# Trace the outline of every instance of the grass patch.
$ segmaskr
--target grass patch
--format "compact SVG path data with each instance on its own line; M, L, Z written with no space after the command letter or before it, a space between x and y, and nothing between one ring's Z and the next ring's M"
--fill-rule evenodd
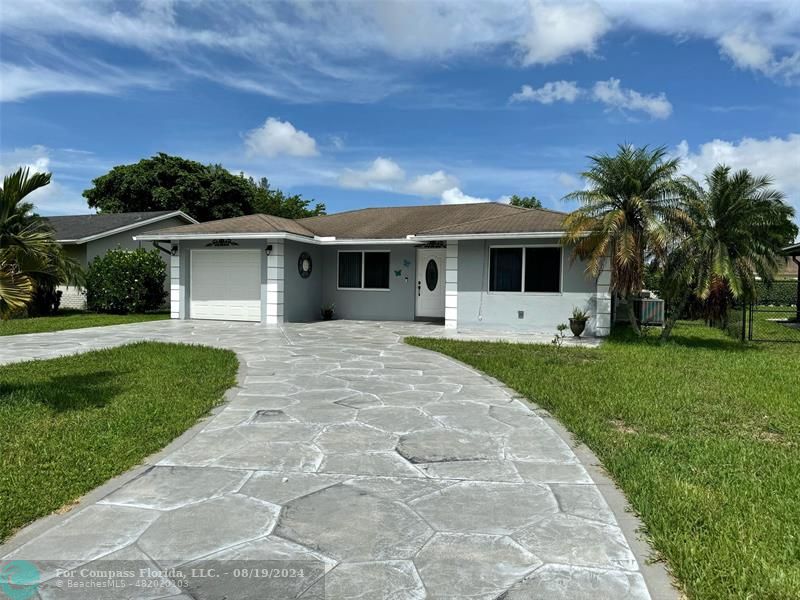
M21 363L0 367L0 541L10 535L15 529L71 503L98 485L138 464L146 457L162 448L191 426L221 400L225 390L234 385L238 362L233 352L197 346L143 342L117 348L90 352L68 357Z
M73 329L162 320L171 318L168 313L153 313L120 315L93 313L78 311L64 310L53 316L43 317L12 319L0 322L0 336L48 332Z
M448 354L499 379L551 412L599 457L641 517L656 549L663 555L689 597L696 599L760 598L767 599L800 598L800 348L796 345L744 345L702 324L680 323L670 344L658 345L654 339L636 340L625 331L617 333L599 349L588 349L408 338L410 344Z

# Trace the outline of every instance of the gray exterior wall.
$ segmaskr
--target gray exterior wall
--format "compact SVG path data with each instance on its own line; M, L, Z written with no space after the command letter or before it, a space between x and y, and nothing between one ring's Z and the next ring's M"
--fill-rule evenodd
M410 321L415 318L416 247L412 245L321 246L285 240L281 248L283 255L281 274L282 281L276 280L270 284L277 287L282 308L280 321L293 322L313 321L320 317L320 306L331 303L335 304L335 317L341 319ZM488 292L489 262L489 247L502 245L521 246L558 245L558 239L542 240L460 241L457 248L457 304L454 308L459 329L492 329L496 330L554 332L558 323L566 323L576 306L588 311L592 317L587 325L587 335L596 333L596 314L606 310L598 307L598 281L585 275L585 262L572 260L569 248L562 249L562 292L553 294ZM338 289L338 251L390 251L390 287L388 291ZM208 241L187 241L180 243L179 253L172 266L172 293L174 318L190 318L191 249L207 248ZM268 273L265 246L271 243L277 250L282 240L266 240L241 241L233 248L262 250L261 280L262 322L267 323ZM312 274L307 280L300 277L297 264L300 254L305 251L312 257ZM521 319L518 311L524 311Z
M370 245L366 246L323 246L322 304L335 304L335 317L345 319L380 320L415 320L415 299L414 290L416 259L416 251L413 245ZM338 290L338 253L340 251L366 251L390 250L390 287L389 291L363 290ZM401 271L401 276L397 277L394 271ZM286 303L293 302L287 294Z
M489 247L504 245L517 246L558 245L558 239L548 240L502 240L460 241L458 245L458 296L457 307L459 328L491 328L499 330L524 330L554 332L558 324L567 323L573 308L577 306L587 311L593 316L587 324L587 334L594 334L597 281L585 275L585 263L578 260L572 263L570 249L562 248L562 293L543 294L538 293L488 292L489 268ZM518 311L523 311L523 317L519 318Z
M308 244L287 240L284 246L284 319L288 322L306 322L319 319L323 296L322 292L324 267L323 252L321 246ZM299 273L298 262L301 252L306 252L311 256L312 266L311 275L307 278L302 278Z

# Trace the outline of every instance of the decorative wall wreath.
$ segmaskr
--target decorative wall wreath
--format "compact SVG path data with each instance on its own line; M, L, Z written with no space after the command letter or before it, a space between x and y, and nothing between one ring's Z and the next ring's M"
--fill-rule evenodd
M312 271L312 260L310 255L306 252L302 252L299 257L298 262L298 272L302 278L308 278Z

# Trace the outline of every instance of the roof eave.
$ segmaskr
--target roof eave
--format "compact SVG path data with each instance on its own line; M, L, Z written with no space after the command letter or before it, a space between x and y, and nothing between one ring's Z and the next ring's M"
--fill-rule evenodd
M63 245L75 245L87 243L113 235L134 229L142 226L159 222L169 218L180 217L187 219L192 224L198 224L199 222L190 216L183 212L178 210L155 217L102 232L81 238L71 239L57 239L56 242ZM137 239L134 235L133 239Z
M800 243L788 246L781 251L788 256L800 256Z
M384 239L380 238L360 239L341 239L331 236L317 236L311 237L285 232L234 233L218 233L188 233L184 234L172 233L162 233L144 234L132 237L138 241L182 241L220 239L245 240L276 239L286 239L299 242L318 245L366 245L411 244L417 243L415 239L405 238L398 238Z

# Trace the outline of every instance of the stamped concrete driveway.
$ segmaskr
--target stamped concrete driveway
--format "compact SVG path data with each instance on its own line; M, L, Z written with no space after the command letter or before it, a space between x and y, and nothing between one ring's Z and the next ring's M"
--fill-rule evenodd
M187 440L172 446L154 465L63 517L23 532L0 551L6 558L48 560L63 568L114 560L135 560L162 567L197 564L210 560L257 560L289 565L312 561L328 572L324 578L245 580L226 590L227 598L378 599L476 599L589 598L642 599L650 597L635 556L600 491L566 442L541 418L499 384L446 357L402 344L402 335L431 333L431 326L423 324L343 322L289 325L270 329L250 324L170 321L4 338L0 343L0 363L85 351L145 339L206 344L235 350L241 360L240 383L229 402ZM114 591L113 598L219 598L222 592L210 584L187 591L168 585L157 590ZM65 593L54 578L38 592L42 598L60 598ZM101 597L102 593L83 590L81 598Z

